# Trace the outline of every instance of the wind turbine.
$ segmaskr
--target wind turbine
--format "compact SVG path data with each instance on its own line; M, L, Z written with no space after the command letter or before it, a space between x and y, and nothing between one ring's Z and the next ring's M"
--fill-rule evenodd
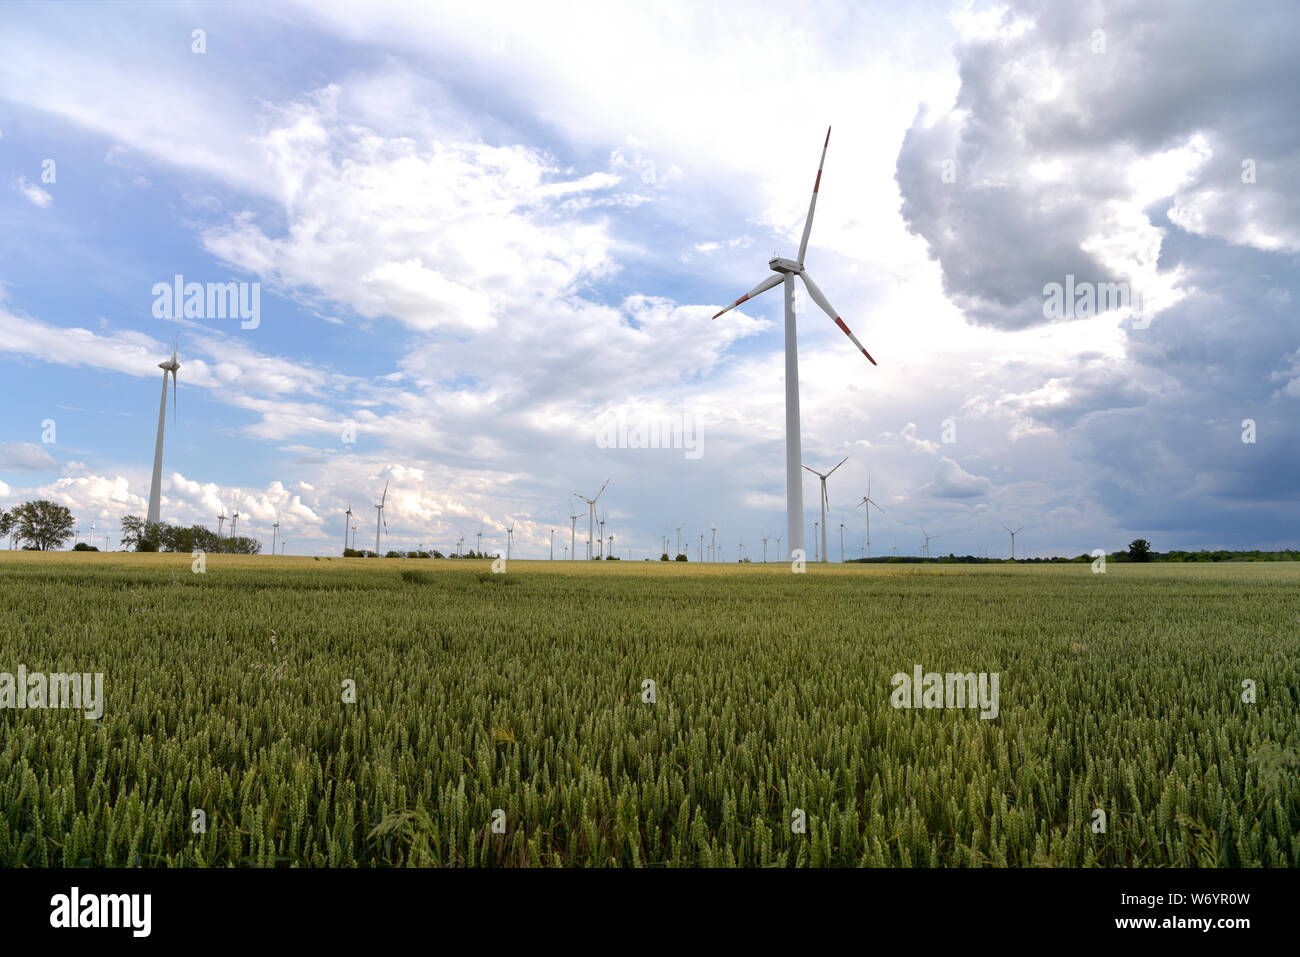
M481 541L482 535L482 528L476 534L476 540L477 544L476 548L478 557L482 557Z
M572 493L577 497L588 503L589 507L589 533L587 543L587 556L589 561L593 556L592 547L594 543L593 537L595 533L596 515L596 511L595 504L609 483L608 478L601 489L594 498L588 498L578 493Z
M462 548L464 539L464 535L460 535L457 540L457 556L458 558L462 557Z
M604 558L604 541L605 543L604 532L605 519L602 515L597 521L599 528L598 544L599 548L599 557L602 561Z
M794 310L794 277L800 276L812 299L835 323L874 366L875 361L850 330L806 271L803 265L808 244L830 133L829 126L796 260L774 257L767 263L776 275L769 277L737 301L718 312L715 318L781 283L784 287L785 373L787 504L787 532L792 551L802 547L804 542L802 490L800 474L801 454L796 317Z
M506 528L507 532L507 562L510 559L513 539L513 531L515 526L513 522L510 526Z
M821 533L821 561L828 561L828 556L826 538L826 513L828 502L826 483L829 476L847 461L847 456L833 468L824 474L805 465L802 467L820 478L821 492L821 520L820 525Z
M345 552L348 548L348 536L353 514L349 500L348 508L345 514Z
M677 537L677 550L676 554L682 554L681 545L681 532L687 522L684 522L675 526Z
M232 514L231 519L231 536L232 542L236 537L236 529L239 513L236 509Z
M1011 560L1015 561L1015 537L1019 532L1023 530L1024 526L1022 526L1014 531L1004 524L1001 526L1010 533L1011 539Z
M819 561L820 559L817 551L817 547L819 539L818 532L819 523L815 521L814 524L814 541L815 553L814 560Z
M711 526L712 538L710 547L711 561L718 561L718 555L716 543L716 536L717 526Z
M866 527L867 531L866 548L866 557L870 559L870 524L869 511L872 506L883 513L883 509L871 499L871 478L869 474L868 494L863 498L857 507L863 507L866 515Z
M227 517L224 512L224 507L222 507L222 513L218 517L219 526L218 531L218 537L220 538Z
M550 531L550 560L554 560L553 548L554 540L555 529L553 527Z
M573 559L576 555L576 522L581 514L570 514L571 524L571 539L570 548L568 552L568 558ZM570 508L572 508L572 498L570 501Z
M383 515L386 499L386 495L388 484L387 481L385 487L380 503L374 506L377 510L376 543L375 554L377 558L381 555L380 546L380 528L382 523L384 532L386 532L386 521Z
M176 374L181 365L177 360L178 338L174 341L173 355L158 366L163 370L161 398L154 460L147 515L147 524L151 525L158 524L160 520L160 502L162 478L162 461L164 434L166 387L169 373L172 377L173 391L173 423L176 424Z
M272 555L276 555L276 547L278 536L278 530L280 523L277 514L276 520L273 524L273 536Z
M930 557L930 542L937 539L940 536L933 536L928 534L923 527L917 526L921 529L925 538L924 546L925 552L925 556L928 560Z
M761 537L763 545L763 563L766 564L767 560L767 548L768 536L765 535Z
M844 553L844 531L845 525L842 519L839 525L841 543L840 541L841 549L841 563L845 562Z

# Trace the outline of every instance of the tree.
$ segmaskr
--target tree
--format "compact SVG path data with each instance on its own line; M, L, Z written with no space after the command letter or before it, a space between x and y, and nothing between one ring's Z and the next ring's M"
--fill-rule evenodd
M74 535L75 521L69 509L62 505L46 500L35 500L16 507L13 514L19 540L38 550L49 550L59 548Z
M15 523L15 517L12 512L0 509L0 540L9 537L13 531Z
M1136 539L1129 544L1128 551L1128 555L1131 562L1150 562L1150 543L1143 539Z

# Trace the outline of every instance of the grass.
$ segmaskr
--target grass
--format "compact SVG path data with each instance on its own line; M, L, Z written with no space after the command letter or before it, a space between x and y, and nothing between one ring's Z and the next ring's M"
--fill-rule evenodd
M0 553L1 670L104 672L106 710L99 722L68 711L0 710L0 863L23 866L411 866L807 866L1296 866L1300 861L1300 801L1296 725L1300 672L1300 566L1289 564L1180 565L1042 566L811 566L800 576L784 565L512 561L505 576L490 573L490 562L209 555L201 576L186 555ZM923 669L1000 674L1000 716L983 721L976 710L908 710L891 707L892 674ZM1257 701L1242 702L1242 680L1256 682ZM796 811L806 816L806 832L791 833ZM194 811L205 813L206 831L193 832ZM655 703L642 700L647 678L655 684Z

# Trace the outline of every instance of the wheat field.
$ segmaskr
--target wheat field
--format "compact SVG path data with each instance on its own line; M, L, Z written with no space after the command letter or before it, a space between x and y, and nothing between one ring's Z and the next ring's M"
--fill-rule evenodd
M499 575L486 562L208 555L201 575L186 555L0 553L1 671L103 673L103 715L93 720L73 710L0 709L0 863L11 866L1296 866L1300 861L1297 707L1300 692L1300 565L1279 564L1087 566L826 565L793 575L788 565L514 561ZM970 708L895 708L892 675L924 672L998 674L998 716Z

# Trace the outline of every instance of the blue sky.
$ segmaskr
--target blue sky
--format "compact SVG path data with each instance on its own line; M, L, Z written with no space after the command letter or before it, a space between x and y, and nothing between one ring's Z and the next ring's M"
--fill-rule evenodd
M709 316L763 279L769 254L794 255L826 125L834 124L807 267L880 365L872 368L805 296L798 301L804 460L821 469L849 456L830 483L832 556L861 553L866 482L886 511L872 517L873 550L916 554L923 524L942 552L1005 554L1004 524L1023 526L1018 555L1076 554L1146 536L1159 548L1294 546L1299 540L1300 327L1294 312L1300 206L1294 18L1285 4L1252 5L1249 15L1209 4L941 4L768 6L575 4L561 15L537 5L329 4L8 4L0 8L0 349L7 413L0 425L0 505L53 497L101 535L146 506L163 357L181 341L176 420L168 410L163 519L191 524L239 509L242 528L267 539L277 515L291 553L336 552L348 503L360 514L358 541L374 543L374 501L389 483L387 548L452 547L460 535L497 549L514 521L518 554L540 558L567 543L571 494L611 486L601 501L620 556L645 557L678 522L689 542L715 524L728 560L784 533L783 371L779 289L713 322ZM156 318L152 288L179 273L188 281L260 283L260 321ZM1141 290L1147 324L1122 311L1048 321L1042 288L1069 275ZM643 423L692 422L702 450L602 448L596 437L612 410ZM818 490L805 483L809 551Z

